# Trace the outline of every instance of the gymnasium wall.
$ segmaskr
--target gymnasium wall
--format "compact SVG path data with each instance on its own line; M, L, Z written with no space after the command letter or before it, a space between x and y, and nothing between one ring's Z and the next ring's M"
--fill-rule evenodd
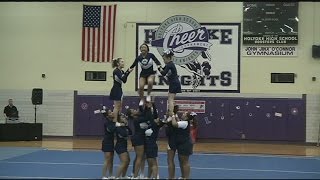
M306 124L305 119L305 96L294 98L274 98L270 97L266 98L258 97L202 97L190 96L184 97L180 96L176 98L176 103L180 105L180 113L190 107L187 105L193 105L193 111L197 113L198 130L198 139L230 139L237 140L241 139L252 140L281 141L286 141L305 142L306 136L305 128ZM77 136L104 136L104 126L105 118L100 114L93 114L94 110L101 109L101 105L105 105L108 109L112 108L113 102L109 100L109 96L75 95L76 102L75 105L75 130L74 134ZM160 119L163 119L164 115L167 111L167 96L159 96L155 96L155 105L157 108ZM138 109L139 96L126 96L123 100L123 113L128 109ZM161 127L159 137L165 137L165 129ZM133 121L129 120L129 124L134 132Z
M104 2L88 2L84 3L80 2L0 2L0 20L2 24L0 28L0 51L1 57L0 78L1 89L31 89L35 86L50 90L108 91L113 82L109 80L112 72L111 64L89 63L81 62L82 4L115 4ZM312 82L311 77L320 77L318 68L320 61L311 58L311 46L320 42L319 32L320 28L320 2L299 2L299 34L298 57L241 57L241 93L278 93L299 94L318 93L320 89L318 81ZM139 22L160 23L167 18L173 15L180 14L188 15L194 18L199 22L230 22L238 23L242 21L242 2L192 2L188 3L180 2L118 2L116 30L115 56L125 58L128 67L135 59L135 48L136 34L135 23ZM270 84L270 72L293 72L297 74L296 83L292 84ZM84 71L107 70L108 82L84 82ZM124 87L124 91L133 91L135 75L130 75L128 83ZM46 74L45 80L41 76L42 72Z

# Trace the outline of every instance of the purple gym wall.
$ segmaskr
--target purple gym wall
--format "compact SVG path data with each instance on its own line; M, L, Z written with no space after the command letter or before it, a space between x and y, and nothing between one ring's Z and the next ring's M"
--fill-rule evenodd
M271 140L276 141L280 140L289 141L298 141L305 142L306 126L306 105L305 98L265 98L211 97L184 97L178 96L176 100L188 100L205 101L205 113L198 113L197 117L199 124L198 138L203 138L226 139L230 140L235 139L260 140ZM101 114L93 114L94 110L101 108L101 105L105 105L109 108L113 109L113 102L109 100L109 96L79 95L75 95L75 114L74 125L75 127L74 136L102 136L104 119ZM125 97L123 101L123 112L124 114L127 108L138 108L139 99L136 95L132 97ZM160 114L161 119L165 113L167 105L167 97L166 96L156 97L155 102ZM164 130L162 129L159 136L164 138Z

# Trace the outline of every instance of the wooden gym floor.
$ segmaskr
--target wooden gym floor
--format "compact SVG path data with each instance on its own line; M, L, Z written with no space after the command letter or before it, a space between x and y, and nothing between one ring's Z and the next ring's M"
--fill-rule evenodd
M212 140L199 140L194 146L194 152L203 153L224 153L247 154L259 154L282 155L311 156L320 156L320 147L317 147L316 144L306 143L299 143L277 142L267 142L263 141L259 142L245 141L234 141ZM100 150L101 146L102 137L43 137L42 141L14 141L0 142L0 147L40 147L48 149L59 149L96 150ZM167 146L166 139L159 139L159 151L165 151ZM131 142L129 139L128 149L133 151L133 147L131 146Z

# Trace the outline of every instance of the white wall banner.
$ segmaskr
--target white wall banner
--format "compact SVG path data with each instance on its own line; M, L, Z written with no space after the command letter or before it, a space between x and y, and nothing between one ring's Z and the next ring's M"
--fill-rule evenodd
M176 66L182 87L182 92L240 92L240 23L199 23L191 17L183 15L177 15L168 18L163 23L136 23L136 30L137 36L136 53L137 57L140 53L139 46L146 42L150 48L150 52L154 54L159 60L163 66L165 65L162 58L163 50L169 48L174 51L173 61ZM167 77L163 77L157 70L153 91L168 91ZM137 65L136 77L138 77L142 67ZM136 91L139 86L138 78L136 78ZM154 70L158 69L154 64Z
M178 105L179 107L179 111L177 112L186 112L186 111L198 113L205 113L205 103L206 103L205 101L193 100L175 100L175 105Z
M245 56L297 56L297 46L243 46L242 51L242 55Z

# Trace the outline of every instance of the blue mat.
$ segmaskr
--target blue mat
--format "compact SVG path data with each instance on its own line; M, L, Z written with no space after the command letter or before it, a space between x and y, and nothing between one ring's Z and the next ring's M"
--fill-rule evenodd
M43 150L45 148L38 148L22 147L24 148L18 147L0 147L0 160L2 160L12 158L14 157L23 155L28 154L34 152Z
M190 156L191 172L191 178L202 179L220 179L224 178L231 179L259 179L264 178L271 179L275 178L292 179L300 179L304 178L311 179L320 179L320 162L319 157L282 156L260 155L223 154L194 154ZM1 157L0 164L0 178L42 178L67 179L71 178L82 179L88 178L89 179L101 178L101 173L103 162L103 152L94 150L90 151L82 151L72 150L68 151L25 148L0 148ZM168 178L166 157L166 153L159 152L159 168L160 178ZM134 152L130 152L131 161L127 174L130 175L132 170L132 163L135 155ZM114 174L119 164L119 158L115 153L114 164ZM180 177L180 170L178 161L176 156L176 177ZM6 151L6 156L1 153ZM147 165L145 171L147 173Z

